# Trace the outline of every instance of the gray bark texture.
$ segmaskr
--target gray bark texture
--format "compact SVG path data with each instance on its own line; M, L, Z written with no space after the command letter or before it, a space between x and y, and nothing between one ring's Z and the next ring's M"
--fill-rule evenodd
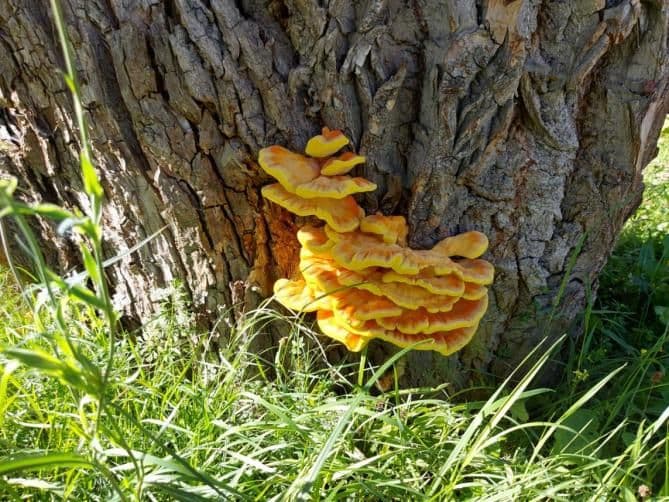
M656 153L657 136L669 106L668 3L656 0L62 0L64 13L74 51L98 169L105 189L106 253L115 256L167 225L157 238L110 269L109 279L127 318L146 320L155 309L160 289L176 278L183 282L201 319L214 319L221 307L243 298L251 305L270 293L273 280L289 275L297 263L296 221L291 214L262 200L259 189L271 180L256 165L258 149L276 143L299 151L324 125L344 131L368 161L358 172L380 186L359 200L368 213L404 214L409 219L411 247L427 247L446 236L474 228L488 235L492 246L485 257L497 267L489 311L471 345L449 359L428 351L410 354L404 376L404 384L471 383L481 374L505 375L547 334L553 337L572 329L624 222L641 200L643 168ZM85 207L77 159L79 146L70 98L60 72L62 61L47 0L0 0L0 173L18 175L25 199ZM76 247L44 223L38 228L54 262L66 268L76 265Z

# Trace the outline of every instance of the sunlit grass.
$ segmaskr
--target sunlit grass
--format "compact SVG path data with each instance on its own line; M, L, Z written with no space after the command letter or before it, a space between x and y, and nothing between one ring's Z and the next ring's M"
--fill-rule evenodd
M116 362L109 380L107 405L97 438L89 434L97 413L86 383L51 375L27 361L19 367L5 355L2 378L7 380L8 403L3 412L1 455L8 459L27 459L26 465L0 477L0 491L17 497L33 492L43 497L108 500L115 495L129 499L174 498L193 501L196 496L266 500L285 497L388 500L399 497L445 499L521 500L582 497L599 492L605 500L633 493L644 483L660 491L666 466L664 446L667 414L639 419L631 414L607 424L606 414L648 394L626 367L614 370L569 397L550 389L532 389L530 375L515 386L503 385L486 401L452 403L443 391L373 395L371 373L366 373L364 389L353 387L357 367L324 365L320 344L313 333L296 319L282 318L268 307L252 312L231 327L231 340L213 360L203 349L206 342L185 314L177 323L173 312L188 312L177 289L148 336L160 334L162 342L147 353L140 340L126 335L117 341ZM104 365L106 336L89 311L67 316L78 329L72 339L94 361ZM248 341L269 322L282 322L287 329L276 359L281 366L263 360L264 371L258 371L259 357L246 350ZM28 350L48 349L49 344L34 334L30 338L5 329L0 334L3 346L20 346ZM658 355L650 351L634 360L640 372ZM544 397L555 404L539 414L535 407ZM618 399L597 399L611 389L617 389ZM543 349L544 362L551 352Z
M90 204L89 215L73 214L49 205L26 207L13 198L13 184L0 181L0 217L13 217L36 273L36 284L21 294L5 269L0 272L0 498L12 500L417 500L636 500L651 497L669 497L669 381L667 377L669 338L666 319L669 246L666 235L669 147L650 169L644 205L624 230L618 250L604 273L598 301L588 304L579 341L571 345L563 383L556 389L535 388L533 378L552 354L569 342L563 338L553 347L537 347L538 363L516 384L506 381L490 390L487 400L454 403L443 388L396 390L378 395L372 386L395 360L378 369L327 362L322 341L301 318L283 317L268 303L238 319L221 312L222 336L198 331L180 288L176 284L155 319L134 333L119 333L103 274L100 219L101 193L89 155L86 135L82 133L82 174ZM86 265L78 281L67 281L56 271L49 270L25 219L37 214L59 221L61 229L76 229L82 239L82 262ZM284 336L273 352L255 353L248 346L271 325L280 327ZM66 72L76 105L79 99L75 77L70 66Z

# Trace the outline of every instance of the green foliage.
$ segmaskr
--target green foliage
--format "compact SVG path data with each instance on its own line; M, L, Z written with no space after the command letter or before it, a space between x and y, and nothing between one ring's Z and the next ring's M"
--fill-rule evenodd
M570 396L547 389L531 389L531 377L552 352L543 348L539 363L517 386L505 381L486 401L452 403L443 389L412 389L374 396L373 383L388 367L364 372L363 387L351 387L360 369L351 365L326 365L319 341L299 319L283 318L269 308L257 309L236 322L227 318L231 332L213 361L205 349L212 340L197 331L178 288L166 295L163 309L150 328L162 343L144 344L145 338L123 335L116 340L114 365L103 389L107 397L102 414L99 410L101 381L92 367L104 367L109 351L105 325L93 309L75 301L63 310L71 346L77 349L67 356L50 345L59 326L45 310L38 322L17 315L14 303L1 314L15 326L0 324L0 344L6 348L1 359L0 390L6 396L0 415L0 491L17 497L33 493L44 499L170 499L185 500L233 498L254 499L375 499L407 498L512 500L584 498L598 492L602 499L617 499L645 484L659 494L666 481L666 423L669 411L640 419L625 409L630 397L642 400L649 390L638 387L627 367L614 370ZM270 322L282 322L286 334L273 361L262 361L246 348ZM547 396L554 405L540 414L535 405ZM611 389L618 389L619 399L598 399ZM637 361L643 368L653 356L649 351Z
M638 346L655 338L666 325L669 318L669 120L660 137L658 157L647 167L644 178L645 184L644 201L635 214L627 223L620 237L618 246L601 278L600 296L606 305L627 314L624 318L616 319L635 334L632 345Z
M650 173L646 203L622 235L620 246L603 277L598 303L591 302L584 316L584 333L577 346L572 344L564 381L558 389L533 388L532 379L558 346L537 348L538 361L515 386L510 379L493 389L485 401L454 402L443 388L396 390L375 396L374 383L403 353L399 353L380 368L369 368L363 357L359 365L328 364L320 340L300 318L284 318L265 304L237 319L222 312L223 338L199 332L189 312L187 299L178 285L164 292L163 308L153 321L133 333L117 333L116 318L104 278L104 268L120 257L103 261L100 216L102 189L91 162L83 115L62 22L57 23L67 62L66 77L74 96L82 137L82 176L90 204L88 214L75 214L52 205L28 206L14 199L15 182L0 182L0 218L13 217L37 276L34 285L20 292L6 270L0 270L0 494L8 500L225 500L343 500L635 500L649 496L669 497L669 406L667 302L669 247L667 236L667 149ZM85 270L67 278L48 268L25 218L39 215L56 221L60 232L77 232ZM249 350L255 336L267 334L269 325L280 326L283 336L272 359Z

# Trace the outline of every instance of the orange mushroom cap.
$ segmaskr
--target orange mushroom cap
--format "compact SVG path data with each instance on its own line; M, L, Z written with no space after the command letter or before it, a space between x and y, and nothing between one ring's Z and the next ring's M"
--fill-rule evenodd
M301 277L293 280L282 279L276 282L274 288L277 300L289 308L306 312L317 311L319 325L324 334L343 343L352 351L360 351L373 337L404 347L425 340L418 350L435 350L445 355L455 352L471 339L488 305L487 285L493 281L494 269L491 264L477 258L487 250L488 241L485 235L474 231L446 238L429 250L415 250L407 247L408 226L403 216L367 215L350 195L375 190L377 186L368 180L347 176L348 170L365 161L364 157L351 152L328 158L350 142L342 132L323 128L322 134L310 139L305 149L307 156L294 153L280 146L265 148L259 153L259 163L264 170L279 181L261 190L265 197L300 216L315 216L327 222L324 227L306 226L299 230Z
M437 276L422 271L415 275L404 275L391 270L383 274L382 279L383 283L403 283L411 285L419 286L436 295L443 295L460 296L464 293L466 286L463 280L456 274Z
M486 295L488 290L485 286L477 284L471 283L465 283L465 289L462 295L462 298L468 300L477 300L481 298Z
M405 263L407 268L417 270L416 274L423 270L427 269L428 273L435 275L446 275L451 274L462 275L460 269L456 263L448 257L440 253L437 253L432 250L414 250L406 247L405 254L406 254Z
M318 254L326 253L334 244L334 242L330 241L324 231L323 227L315 227L310 225L306 225L297 230L297 238L299 242L304 248L313 253Z
M352 197L348 196L342 199L332 199L322 198L304 199L286 190L280 183L264 186L262 192L263 196L294 213L300 216L309 216L313 215L325 221L334 229L341 232L349 232L354 230L359 226L359 222L365 213Z
M340 241L348 234L346 233L342 233L337 231L330 226L326 224L323 228L325 233L329 240L330 240L335 243Z
M348 173L351 169L357 165L366 162L366 157L358 155L352 152L346 152L336 157L329 159L324 163L321 169L321 175L331 176L338 175L342 175Z
M359 231L344 233L326 227L325 231L329 238L335 243L330 251L334 259L343 267L353 270L361 270L371 267L378 267L389 268L400 274L407 275L416 275L423 269L429 268L435 270L439 269L439 275L445 275L451 273L462 275L461 267L447 257L429 250L415 250L397 245L385 243L379 235L363 233ZM480 273L473 276L478 278Z
M411 346L417 342L422 341L426 342L415 347L416 350L433 350L438 352L445 356L450 355L464 347L472 338L476 331L477 326L473 326L449 331L440 332L429 334L408 335L399 331L387 331L377 337L402 348Z
M364 348L369 343L370 339L353 333L339 325L335 320L333 313L330 311L323 310L318 312L317 317L318 324L323 334L333 339L342 343L352 352L358 352Z
M378 236L359 232L341 233L336 233L326 228L326 232L329 238L335 242L331 250L332 257L343 267L353 270L360 270L372 267L380 267L391 268L402 273L414 273L419 270L406 270L402 267L404 258L402 248L394 244L387 244Z
M480 285L487 285L492 283L494 279L494 268L492 264L485 260L479 259L467 259L455 262L458 268L456 272L462 277L464 281ZM436 274L441 275L441 272L449 273L447 268L443 268L437 265L434 269Z
M398 244L401 246L406 246L406 238L409 230L407 225L406 220L403 216L387 216L380 214L365 216L361 221L360 228L361 232L376 234L381 236L386 244Z
M445 238L434 246L432 250L442 253L446 256L459 256L471 259L477 258L483 254L487 249L488 245L488 239L483 233L476 231L470 231L460 234Z
M331 130L325 126L322 130L322 134L312 137L308 142L305 151L308 156L319 158L328 157L334 154L349 143L349 139L339 130Z
M337 279L340 284L351 287L356 287L364 283L371 282L378 282L382 275L382 269L374 267L357 271L351 270L338 266L336 273L337 273Z
M301 197L309 199L318 198L326 198L341 199L347 196L357 193L374 191L377 187L377 185L363 178L358 177L352 178L349 176L320 176L310 181L297 186L295 193Z
M330 306L330 301L320 292L306 284L304 280L298 280L278 279L275 283L273 288L276 298L283 306L292 310L304 312L312 312L323 309L328 309Z
M365 322L387 316L396 316L402 313L402 309L387 298L354 288L347 288L331 294L332 300L332 309L336 317L344 322L348 326L358 327L363 326Z
M364 233L360 231L342 233L326 226L324 230L329 239L335 243L331 250L332 257L343 267L357 271L372 267L380 267L392 269L398 274L415 276L421 273L422 277L456 275L466 282L484 285L491 284L494 278L494 267L487 261L480 259L467 259L455 261L451 259L442 252L431 250L415 250L384 242L380 236L376 234ZM361 220L361 225L369 216Z
M326 335L339 340L348 345L348 336L354 336L361 337L361 342L354 338L355 342L367 344L372 338L378 338L391 343L400 347L408 347L420 342L424 342L414 348L418 350L433 350L445 355L449 355L459 350L467 344L476 332L477 326L473 326L426 334L409 334L396 330L387 330L380 327L376 321L369 321L357 328L346 327L332 312L323 312L319 311L318 315L320 327Z
M364 284L358 287L385 296L401 307L412 310L422 307L431 312L446 312L450 311L454 303L458 300L458 296L440 295L436 295L418 286L414 286L398 283L388 283L381 286L374 284Z
M304 248L300 250L300 270L304 278L308 284L313 284L319 289L328 293L332 293L344 287L337 281L338 267L331 259L323 255L314 254Z
M384 335L387 330L378 324L377 320L368 320L361 323L349 324L345 318L338 316L336 311L333 311L333 322L339 326L354 334L362 336L366 338L376 338Z
M423 308L416 310L403 312L401 316L379 318L376 323L388 330L397 330L407 334L416 334L420 333L427 334L473 326L477 326L480 320L484 315L488 305L488 299L487 295L480 299L472 301L466 300L458 300L449 312L431 313Z
M423 307L433 312L442 312L449 311L460 296L436 295L419 286L397 283L383 283L382 278L382 272L374 271L363 273L341 269L337 273L338 282L345 286L349 286L368 291L378 296L384 296L403 309L418 309Z
M337 278L339 271L336 263L320 257L306 255L302 249L300 267L307 284L326 295L330 300L330 309L335 311L336 316L345 321L347 326L359 326L365 321L383 316L396 316L402 313L402 309L388 298L355 288L348 287L340 283Z
M291 151L277 145L274 145L263 149L259 151L258 161L262 169L277 180L286 190L292 193L296 193L297 187L302 184L309 182L317 178L320 174L320 169L317 161Z

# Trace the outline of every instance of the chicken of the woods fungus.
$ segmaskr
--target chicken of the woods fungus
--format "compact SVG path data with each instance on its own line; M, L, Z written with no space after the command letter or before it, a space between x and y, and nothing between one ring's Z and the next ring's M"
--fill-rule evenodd
M433 350L447 356L464 347L472 338L488 306L488 286L493 282L494 268L490 263L479 258L487 250L488 240L483 233L472 231L445 238L429 250L414 250L407 246L408 227L404 216L367 215L352 196L358 193L373 191L377 185L365 179L348 175L349 171L366 160L352 151L335 155L350 142L341 131L324 128L322 134L309 139L304 156L276 145L261 149L258 160L262 169L279 182L263 187L262 193L269 200L300 216L314 216L326 223L318 226L305 225L296 232L301 247L296 277L278 280L274 286L275 297L285 307L300 312L317 312L317 322L323 334L342 343L351 351L360 351L375 337L403 348L421 342L415 349Z

